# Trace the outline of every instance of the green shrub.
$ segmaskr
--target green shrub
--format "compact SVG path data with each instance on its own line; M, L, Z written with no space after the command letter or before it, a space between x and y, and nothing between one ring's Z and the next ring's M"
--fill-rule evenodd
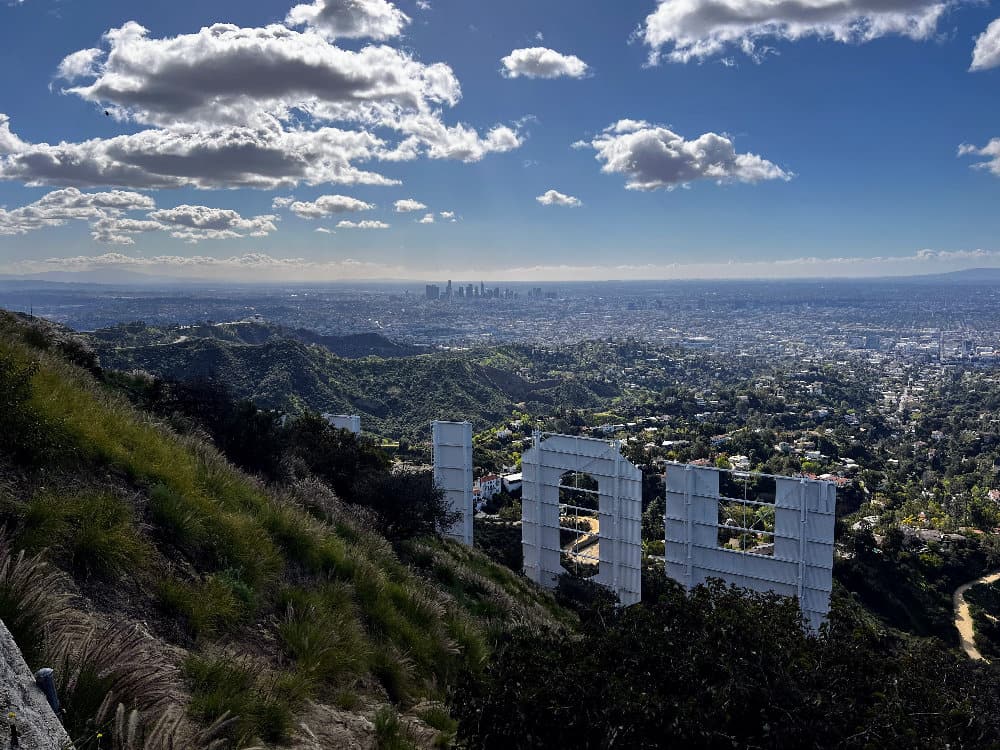
M333 703L338 708L345 711L355 712L361 707L362 703L361 699L358 694L350 690L341 690L334 697Z
M397 713L392 707L386 706L379 709L374 718L376 745L377 750L417 750L417 745L401 722Z
M158 483L151 489L149 506L153 522L166 540L189 553L201 550L208 544L209 536L203 515L195 510L193 504L164 484Z
M0 346L0 413L3 417L3 426L0 430L0 459L7 458L17 466L28 469L33 469L46 462L51 462L58 443L56 425L47 420L31 403L33 392L33 381L38 369L38 364L26 358L17 357Z
M66 556L73 570L80 574L108 576L143 568L148 559L150 549L140 535L133 519L133 509L127 502L109 492L85 492L73 495L45 493L36 496L27 503L22 521L23 528L21 540L27 549L38 550L49 547Z
M410 658L401 653L393 646L386 644L380 644L374 651L372 660L371 671L394 703L401 704L406 703L412 694L414 689L415 666Z
M440 732L434 741L435 747L449 747L456 737L458 728L458 721L452 718L446 706L439 703L432 703L416 712L417 716L429 726Z
M245 617L250 610L244 598L243 584L229 574L214 575L196 583L182 583L167 579L158 586L158 595L161 606L167 611L183 618L191 635L198 637L209 636L231 628Z
M352 608L330 607L332 597L323 597L312 592L296 591L286 595L288 600L286 613L278 628L285 651L295 662L300 671L322 682L338 684L366 673L369 660L369 647Z
M281 742L287 739L291 730L296 702L301 696L289 689L289 683L281 678L261 672L258 665L229 656L192 655L185 660L182 670L189 684L192 694L189 710L194 717L205 722L214 721L228 713L237 720L227 729L226 736L239 744L257 738L269 742Z

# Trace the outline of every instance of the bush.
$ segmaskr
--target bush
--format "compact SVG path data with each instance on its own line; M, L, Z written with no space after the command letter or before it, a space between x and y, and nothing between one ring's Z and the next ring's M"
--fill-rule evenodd
M37 370L37 363L24 363L0 348L0 412L3 416L3 425L0 431L0 458L6 458L15 465L30 469L52 460L51 452L56 448L55 429L31 404L33 389L32 382Z
M339 496L350 501L356 501L353 493L358 477L371 473L384 473L390 465L388 457L370 441L365 440L346 430L334 428L318 414L309 412L291 422L286 428L286 444L289 454L301 462L310 473L326 481Z
M153 643L134 626L122 623L105 627L97 627L85 632L68 631L54 640L46 656L56 669L57 689L64 712L64 721L67 731L79 750L99 749L102 745L97 733L104 733L114 719L114 713L119 702L140 712L162 710L174 700L178 688L175 668L160 659L158 644Z
M182 583L171 580L164 580L158 588L159 603L167 612L183 618L189 632L194 638L209 636L230 628L243 619L251 610L246 598L253 593L233 575L224 573L210 576L196 583Z
M459 722L452 718L446 706L439 703L433 703L415 712L427 725L437 730L439 734L435 740L435 747L449 747L456 737Z
M109 492L94 491L73 495L38 494L28 502L24 512L21 540L27 549L37 550L50 548L66 556L72 569L79 574L108 576L142 568L148 559L149 548L140 535L134 523L132 506Z
M332 584L324 595L299 590L287 592L286 597L288 602L285 615L278 628L281 640L287 654L294 659L299 670L317 681L337 685L364 674L368 669L369 648L350 601L350 593L343 584Z
M498 523L488 520L474 519L474 545L496 562L518 572L523 568L523 552L521 527L507 523Z
M451 511L442 491L434 484L431 471L418 472L396 471L370 474L361 478L356 484L352 494L356 502L372 509L380 519L380 531L392 541L397 542L425 535L441 534L460 519L460 513Z
M526 627L502 638L483 676L471 676L452 691L452 704L468 746L488 750L511 747L662 748L666 737L676 747L864 748L869 747L987 747L1000 742L996 675L928 641L893 638L849 600L835 598L829 623L818 637L804 632L795 600L745 592L714 582L687 595L677 584L665 585L659 598L624 609L603 608L598 617L584 617L579 637L541 636Z
M68 610L68 602L60 574L39 556L27 557L24 550L14 553L7 538L0 534L0 620L5 624L21 651L28 666L35 670L41 666L45 632L54 626L57 620L65 616Z
M280 676L263 673L257 664L230 656L192 655L185 660L182 671L188 682L192 693L189 709L192 715L203 722L211 722L228 715L236 720L225 731L226 736L238 743L245 743L257 738L269 742L281 742L287 739L292 726L293 712L302 696L296 685Z
M412 737L400 720L396 711L391 707L386 706L379 709L374 720L376 746L377 750L417 750L417 746Z

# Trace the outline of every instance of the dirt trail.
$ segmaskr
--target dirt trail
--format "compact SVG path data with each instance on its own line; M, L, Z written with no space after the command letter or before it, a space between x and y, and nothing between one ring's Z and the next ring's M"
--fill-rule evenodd
M964 594L970 587L980 584L990 584L1000 579L1000 572L995 572L964 584L954 591L953 603L955 614L955 625L959 632L962 648L969 658L977 660L986 660L975 646L973 624L969 605L964 598Z

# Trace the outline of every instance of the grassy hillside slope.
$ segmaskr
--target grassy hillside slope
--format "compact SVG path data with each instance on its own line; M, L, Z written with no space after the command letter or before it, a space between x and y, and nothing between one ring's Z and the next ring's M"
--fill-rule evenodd
M231 467L211 445L173 432L132 406L66 357L85 360L73 339L4 313L0 315L0 409L6 418L0 441L0 515L9 535L7 555L44 553L54 568L31 618L15 587L0 585L0 614L35 664L63 657L68 675L91 654L118 652L117 640L137 638L138 665L114 664L113 675L153 664L148 681L163 683L151 699L141 690L111 689L104 677L86 690L67 690L68 724L81 747L98 747L97 732L110 724L118 701L150 723L169 707L202 726L226 716L237 717L219 731L236 744L287 742L310 748L294 717L307 712L318 728L346 712L373 719L358 726L367 739L402 730L380 706L415 711L429 723L449 729L446 711L435 707L459 670L478 669L488 652L487 634L512 617L543 629L557 628L568 617L549 599L479 554L439 540L412 541L394 549L361 515L343 506L326 486L311 480L280 489L266 487ZM195 729L179 725L190 741Z

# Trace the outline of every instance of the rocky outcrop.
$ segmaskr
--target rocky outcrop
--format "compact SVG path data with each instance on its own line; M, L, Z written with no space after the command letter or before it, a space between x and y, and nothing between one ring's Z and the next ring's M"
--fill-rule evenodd
M62 750L70 746L70 740L61 724L51 709L43 693L36 684L34 676L28 667L6 626L0 620L0 713L0 750L10 750L15 747L21 750Z

